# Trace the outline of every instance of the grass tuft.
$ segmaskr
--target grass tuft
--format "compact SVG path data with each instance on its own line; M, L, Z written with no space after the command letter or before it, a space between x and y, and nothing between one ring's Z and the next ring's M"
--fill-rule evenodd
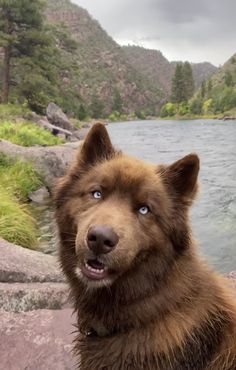
M36 222L30 213L29 209L27 204L22 204L27 202L29 192L36 190L42 183L39 177L31 164L18 161L14 162L4 155L0 155L0 236L10 242L29 248L34 248L37 244L38 230L37 232Z
M22 117L29 112L30 112L29 109L22 105L8 104L0 104L0 120L5 120L12 119L20 117Z
M28 122L24 122L14 123L7 121L3 121L0 126L0 138L11 142L15 144L27 147L35 145L44 145L51 146L61 144L65 142L62 139L58 138L53 135L48 131L33 124Z
M26 206L19 203L17 199L5 189L0 184L0 197L1 201L0 208L0 236L4 239L10 242L29 248L34 248L37 243L37 232L36 223L34 219L30 214Z

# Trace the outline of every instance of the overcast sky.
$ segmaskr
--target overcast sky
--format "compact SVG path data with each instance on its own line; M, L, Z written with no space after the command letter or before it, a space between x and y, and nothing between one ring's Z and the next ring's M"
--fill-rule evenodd
M165 57L170 60L188 60L192 62L196 62L209 61L216 65L223 64L230 56L236 52L236 0L71 0L75 3L87 9L93 18L97 19L103 28L121 45L133 44L155 49L161 50Z

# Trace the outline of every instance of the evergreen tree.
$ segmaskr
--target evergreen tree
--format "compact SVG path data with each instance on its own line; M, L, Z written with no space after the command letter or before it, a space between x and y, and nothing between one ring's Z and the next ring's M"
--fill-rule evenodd
M233 77L231 73L229 73L231 72L227 70L225 73L225 76L224 77L226 86L231 87L229 86L233 86L234 82L233 81Z
M184 81L183 68L183 64L181 63L177 63L174 75L172 81L172 97L171 99L173 103L181 103L183 100L184 102Z
M96 94L95 93L92 97L90 108L92 118L99 119L97 118L102 118L104 114L104 105L102 101L100 100Z
M120 94L117 88L114 91L114 95L112 109L114 111L121 113L123 112L123 102Z
M212 87L212 83L211 78L208 82L207 87L207 91L208 95L211 93L212 89L213 85Z
M190 63L189 62L185 62L183 65L183 77L184 85L183 90L184 88L183 95L184 101L186 101L190 99L193 96L194 92L194 82L192 68Z
M9 97L9 91L11 75L11 61L13 56L31 56L33 50L38 44L42 42L42 36L41 32L43 24L43 18L42 14L43 6L43 2L40 0L0 0L0 45L3 49L4 58L3 65L2 97L2 102L7 104Z
M201 86L201 97L204 98L206 94L206 82L207 81L203 80Z

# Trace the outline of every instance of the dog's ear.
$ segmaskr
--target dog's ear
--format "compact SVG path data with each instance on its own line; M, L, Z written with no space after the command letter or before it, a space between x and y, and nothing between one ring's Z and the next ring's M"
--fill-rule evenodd
M115 151L110 140L108 133L104 125L100 123L96 123L91 129L88 134L82 146L81 150L79 154L79 163L83 166L92 165L96 163L110 158L114 155Z
M181 198L189 201L193 200L197 192L197 181L200 165L199 157L195 154L189 154L171 165L166 167L162 173L166 183L169 185L172 192L174 191L174 195Z

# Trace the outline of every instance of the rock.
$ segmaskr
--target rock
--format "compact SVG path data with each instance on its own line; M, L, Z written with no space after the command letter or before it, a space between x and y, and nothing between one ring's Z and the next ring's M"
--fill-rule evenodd
M72 132L76 129L75 128L68 118L61 109L61 108L56 105L57 104L50 102L47 108L47 117L49 122L54 125L62 128L66 130L68 130Z
M70 139L71 135L72 137L72 132L63 128L60 127L52 124L46 119L41 119L37 122L34 123L41 127L48 130L55 136L64 135L62 136L66 139Z
M55 256L46 255L40 252L29 250L13 244L9 243L2 239L0 239L0 282L18 282L22 283L31 282L64 282L65 280L63 276L60 271L58 262Z
M236 120L236 116L224 116L223 119L225 121L232 120Z
M35 191L28 194L28 198L33 202L40 205L45 205L49 204L51 199L50 198L50 194L47 188L45 187L41 187L41 188Z
M76 320L72 316L72 309L64 309L62 310L40 310L23 313L17 313L1 312L0 329L0 368L6 370L68 370L77 369L76 364L71 352L73 347L72 343L75 335L71 333L76 329L72 326Z
M80 129L75 132L74 135L76 135L76 137L80 140L84 140L87 135L87 134L89 130L89 128L84 128L84 127Z
M30 311L38 309L60 309L66 306L68 307L70 306L69 299L69 289L67 285L68 284L60 283L0 283L0 311L17 312Z
M34 167L39 174L42 178L45 184L49 189L53 187L55 179L64 175L66 169L73 160L75 156L76 152L79 147L81 143L79 141L71 143L68 143L61 145L46 147L39 146L29 147L24 147L16 145L4 140L0 140L0 152L6 155L15 160L20 160L28 162L32 162Z

